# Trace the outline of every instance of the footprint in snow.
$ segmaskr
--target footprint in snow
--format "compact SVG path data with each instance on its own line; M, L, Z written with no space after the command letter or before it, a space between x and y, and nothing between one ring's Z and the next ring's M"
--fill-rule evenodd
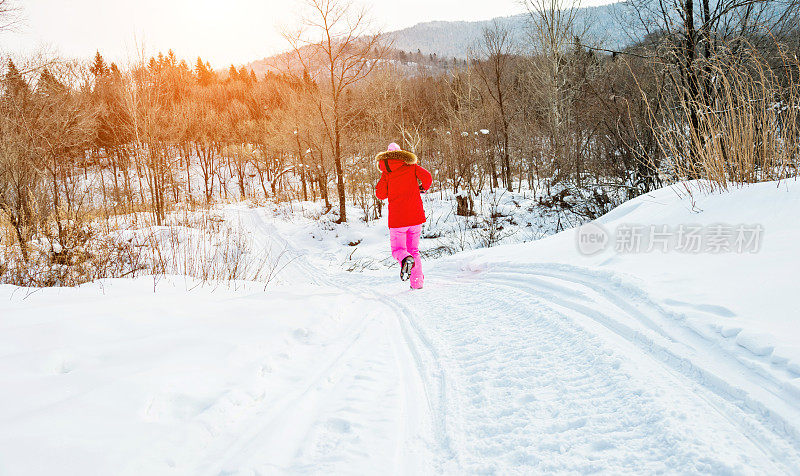
M599 440L592 443L592 449L596 451L601 451L615 448L616 446L615 444L609 441L605 440Z
M298 328L294 330L292 334L295 339L303 343L308 343L311 333L308 329L304 328Z
M349 433L351 430L351 425L349 421L339 418L332 418L327 421L327 426L329 430L339 433Z
M67 356L60 354L56 354L48 358L45 364L45 366L48 372L54 374L67 374L71 372L75 369L75 363L73 359Z
M524 404L533 402L537 400L536 396L532 394L528 394L522 396L518 398L519 403Z

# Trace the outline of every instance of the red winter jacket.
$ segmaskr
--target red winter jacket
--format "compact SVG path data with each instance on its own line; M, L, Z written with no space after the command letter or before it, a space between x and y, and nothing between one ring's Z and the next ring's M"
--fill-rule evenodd
M431 174L425 169L417 164L418 160L415 154L407 151L400 150L383 152L376 156L377 164L382 176L376 186L376 198L383 200L388 198L388 228L397 228L423 224L426 220L417 180L419 180L423 189L427 190L432 184Z

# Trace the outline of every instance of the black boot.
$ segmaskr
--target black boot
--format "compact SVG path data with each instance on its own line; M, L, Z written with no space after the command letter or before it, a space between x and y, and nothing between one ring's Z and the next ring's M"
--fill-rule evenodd
M413 256L408 256L402 260L401 265L400 276L402 281L407 281L410 277L411 271L415 264Z

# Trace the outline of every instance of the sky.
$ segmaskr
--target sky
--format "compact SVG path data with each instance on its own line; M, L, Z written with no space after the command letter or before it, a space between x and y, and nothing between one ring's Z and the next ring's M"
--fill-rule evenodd
M214 68L222 68L233 63L239 65L283 51L289 48L279 32L298 24L298 16L303 4L301 0L17 0L20 20L12 32L0 32L0 52L16 54L45 50L71 58L89 58L99 49L107 60L126 64L137 59L142 48L148 56L172 48L178 57L187 59L191 63L199 56L210 62ZM371 16L375 25L385 31L397 30L422 22L436 20L482 20L524 12L519 0L374 0L369 2ZM609 4L609 0L584 0L583 5Z

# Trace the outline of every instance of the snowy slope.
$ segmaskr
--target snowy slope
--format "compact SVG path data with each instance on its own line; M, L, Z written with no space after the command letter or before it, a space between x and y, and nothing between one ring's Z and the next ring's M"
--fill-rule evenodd
M669 188L632 200L598 221L610 233L627 224L762 224L763 246L753 254L617 253L610 249L589 257L579 254L574 229L531 243L467 252L425 263L426 289L412 292L396 279L396 269L342 272L340 257L353 252L347 243L356 235L371 252L389 254L381 226L311 231L303 220L284 219L269 209L231 207L223 215L247 228L258 247L286 246L294 257L281 276L282 285L267 289L240 281L235 288L203 286L185 278L109 280L75 289L28 290L4 285L0 292L0 474L386 474L533 474L545 472L791 474L800 473L800 377L795 370L798 331L792 326L798 256L793 246L800 235L800 187L793 183L753 185L724 195L683 197Z
M375 303L327 287L301 288L265 293L257 287L235 293L221 289L198 288L188 292L182 278L157 283L145 280L103 282L78 289L43 290L25 298L24 292L4 287L0 347L0 474L214 474L251 468L264 472L276 468L295 470L375 472L387 463L413 471L424 442L413 433L425 428L418 415L426 410L405 348L395 323L383 323ZM359 440L370 441L368 453Z
M536 264L545 262L563 264L562 269L581 271L606 285L622 288L627 285L637 290L632 293L657 301L662 313L697 332L712 343L726 348L748 362L781 379L791 386L797 386L800 373L800 328L798 324L797 301L800 288L797 277L800 261L798 246L800 238L800 183L791 181L755 184L727 193L706 195L696 192L689 198L682 186L668 187L630 201L596 221L608 232L635 224L645 226L644 235L648 234L649 225L677 230L680 225L696 225L708 229L717 225L756 225L762 228L760 248L747 251L683 253L675 251L663 253L658 246L652 252L618 253L612 244L604 251L592 256L581 255L576 244L577 234L573 229L532 243L455 257L469 267Z

